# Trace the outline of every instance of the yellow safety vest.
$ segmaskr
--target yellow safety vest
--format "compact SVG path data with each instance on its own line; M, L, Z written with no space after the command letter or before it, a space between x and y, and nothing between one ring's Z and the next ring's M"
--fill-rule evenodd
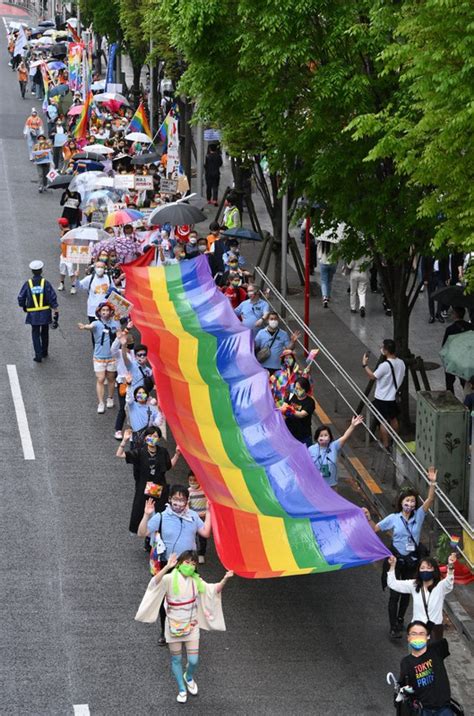
M45 279L43 278L38 286L34 286L32 278L28 280L28 286L29 286L34 306L26 308L27 312L39 311L48 309L51 307L48 305L44 305L44 293Z

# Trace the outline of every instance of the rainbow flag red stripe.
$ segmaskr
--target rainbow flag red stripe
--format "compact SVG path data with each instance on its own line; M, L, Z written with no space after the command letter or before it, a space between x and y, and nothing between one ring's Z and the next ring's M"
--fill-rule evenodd
M89 124L91 111L91 104L93 95L90 90L87 96L81 113L77 124L74 129L73 134L74 138L82 139L86 137L89 128Z
M152 139L152 136L150 127L143 102L140 102L139 106L136 111L131 120L127 132L142 132L146 134Z
M148 347L162 409L186 460L197 476L210 502L217 551L224 566L245 577L271 577L329 571L364 564L385 558L390 553L371 529L361 509L335 493L325 482L312 462L306 447L291 436L274 404L268 385L268 376L254 357L251 333L236 317L228 300L214 285L206 256L164 267L141 267L130 264L124 266L127 278L127 297L134 305L132 317Z

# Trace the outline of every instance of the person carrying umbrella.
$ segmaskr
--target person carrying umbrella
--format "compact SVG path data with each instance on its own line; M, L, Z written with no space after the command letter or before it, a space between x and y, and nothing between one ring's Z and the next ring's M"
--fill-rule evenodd
M465 311L464 307L457 306L452 308L454 321L445 331L442 343L442 346L444 346L450 335L455 335L469 331L474 329L474 326L470 323L464 320ZM456 375L445 371L446 390L451 391L454 395L454 384L456 379ZM459 377L461 385L464 389L465 381L463 378Z
M81 215L80 205L81 203L81 197L80 193L76 191L72 191L67 187L63 193L60 201L60 205L63 206L62 218L67 220L70 228L74 228L80 225Z
M77 274L71 261L67 259L67 246L61 239L61 252L59 264L60 280L57 291L64 291L64 284L66 275L69 276L71 283L70 293L74 295L77 292L76 285ZM60 239L71 229L68 220L65 218L58 218L57 221L60 228Z
M32 153L34 162L36 166L38 175L38 189L39 193L43 193L46 189L47 185L47 175L50 170L52 162L52 143L48 140L44 134L39 134L37 144L34 144Z
M207 204L218 206L218 190L220 179L220 169L222 166L222 157L215 144L210 144L208 150L204 164L206 187Z
M26 314L25 323L32 326L32 338L35 355L33 360L39 363L48 356L49 340L49 326L52 322L52 328L57 328L58 322L58 305L56 293L51 285L42 275L44 264L41 260L34 260L28 265L32 272L32 277L24 283L18 296L18 304Z

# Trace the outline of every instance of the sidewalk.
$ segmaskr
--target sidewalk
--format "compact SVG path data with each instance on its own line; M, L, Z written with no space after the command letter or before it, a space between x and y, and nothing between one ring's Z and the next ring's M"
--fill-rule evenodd
M320 298L319 275L318 271L311 277L310 328L363 391L368 381L361 365L362 355L369 349L372 354L371 362L376 361L383 338L392 336L392 319L384 314L380 294L367 294L367 313L365 319L349 311L348 282L340 272L336 274L333 285L333 294L329 309L323 309ZM381 518L392 512L398 491L393 464L374 443L366 444L364 431L359 429L344 450L340 474L342 494L353 501L357 492L359 505L366 498L373 513ZM350 393L332 364L326 358L318 358L314 373L316 398L318 403L317 418L319 423L330 423L335 429L336 434L341 434L349 424L352 413L349 407L319 371L323 370L341 391L354 410L359 402L354 392ZM413 310L410 332L410 346L414 354L422 356L424 360L440 363L438 353L445 329L450 322L428 324L427 296L422 294ZM470 649L474 654L474 590L472 584L467 586L458 585L445 603L445 609L456 628L466 639ZM291 256L288 265L289 303L301 317L304 310L304 295ZM252 197L262 229L272 231L271 223L259 193L255 191ZM241 252L250 264L254 265L260 246L253 242L243 242ZM444 371L440 368L427 374L432 390L444 390ZM220 187L221 194L232 182L229 159L224 158ZM433 530L428 525L424 538L434 553ZM215 219L215 207L205 206L204 210L210 222ZM299 240L299 228L291 230L303 255L303 247ZM243 225L250 226L249 217L244 210ZM456 395L462 402L463 394L457 383ZM273 267L270 263L269 278L273 280ZM414 399L416 394L410 382L410 393ZM199 227L203 233L207 227L204 222Z

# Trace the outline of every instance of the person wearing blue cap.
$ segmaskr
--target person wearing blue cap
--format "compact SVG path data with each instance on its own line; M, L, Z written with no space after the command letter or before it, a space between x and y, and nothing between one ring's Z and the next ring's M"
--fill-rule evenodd
M26 314L25 323L32 326L32 338L35 355L33 361L41 363L43 358L47 357L49 344L49 325L52 324L52 328L58 328L58 305L56 293L52 286L42 275L44 263L38 260L34 260L29 265L33 275L29 280L24 283L18 296L18 304Z

